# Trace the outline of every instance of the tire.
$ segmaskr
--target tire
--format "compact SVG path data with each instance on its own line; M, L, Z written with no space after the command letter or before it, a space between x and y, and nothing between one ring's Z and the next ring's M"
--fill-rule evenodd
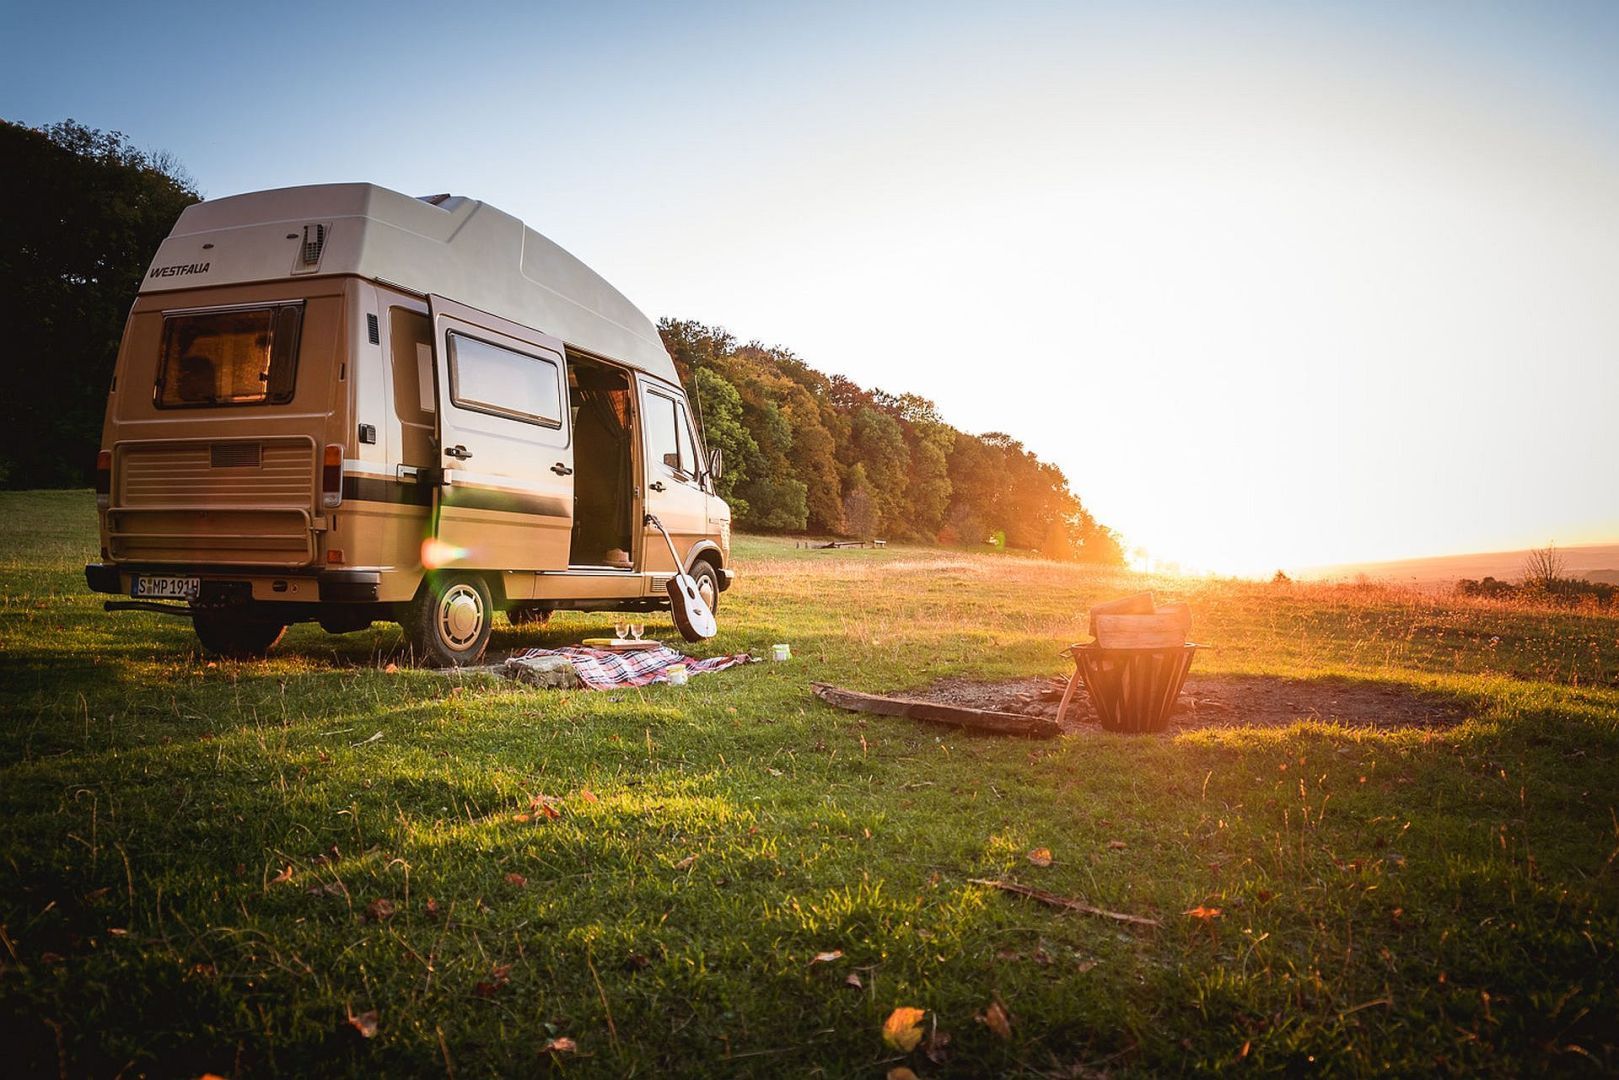
M195 631L206 652L230 659L256 659L264 657L285 633L286 624L275 620L257 617L245 610L199 610L192 617Z
M711 563L705 559L699 559L690 570L690 575L696 583L699 595L703 598L711 612L717 612L720 591L718 574Z
M437 667L459 667L477 664L482 657L489 641L495 609L486 583L476 575L451 573L430 575L402 613L401 623L418 662Z
M552 617L553 611L549 609L527 604L511 606L507 611L508 620L514 627L537 628L543 627L548 624Z

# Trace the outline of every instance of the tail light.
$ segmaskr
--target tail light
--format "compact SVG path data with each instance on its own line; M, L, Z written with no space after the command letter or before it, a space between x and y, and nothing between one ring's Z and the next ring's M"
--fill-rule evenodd
M95 487L96 501L99 508L106 508L110 502L111 475L112 453L108 450L100 450L97 456L95 472Z
M325 447L321 480L322 506L326 508L334 508L340 505L342 500L342 488L344 449L340 444L330 444Z

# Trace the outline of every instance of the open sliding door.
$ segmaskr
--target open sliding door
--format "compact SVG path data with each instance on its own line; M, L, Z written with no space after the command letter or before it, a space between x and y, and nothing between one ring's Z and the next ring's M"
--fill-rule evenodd
M437 444L442 480L435 497L436 566L505 570L563 570L567 569L574 508L573 459L564 347L559 340L434 295L429 299L433 330L436 395Z

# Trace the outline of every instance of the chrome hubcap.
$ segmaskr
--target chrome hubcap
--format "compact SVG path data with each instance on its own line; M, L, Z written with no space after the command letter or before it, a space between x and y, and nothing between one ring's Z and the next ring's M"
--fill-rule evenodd
M707 577L701 577L698 582L698 594L710 611L714 610L716 599L716 592L713 580Z
M463 650L475 643L482 631L486 617L482 600L476 589L465 583L457 583L443 593L439 601L437 612L437 622L441 638L452 649Z

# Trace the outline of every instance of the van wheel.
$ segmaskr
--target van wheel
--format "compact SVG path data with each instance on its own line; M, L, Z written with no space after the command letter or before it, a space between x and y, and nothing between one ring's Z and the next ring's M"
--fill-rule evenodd
M476 664L482 657L490 637L494 610L488 587L479 576L465 574L435 574L428 577L414 599L406 606L401 622L418 659L431 666L465 666Z
M699 594L711 612L716 612L720 593L718 575L711 563L704 559L699 559L691 569L690 575L694 580Z
M199 610L192 617L195 631L205 650L219 656L232 659L255 659L264 657L285 633L286 624L275 620L256 617L244 610Z

